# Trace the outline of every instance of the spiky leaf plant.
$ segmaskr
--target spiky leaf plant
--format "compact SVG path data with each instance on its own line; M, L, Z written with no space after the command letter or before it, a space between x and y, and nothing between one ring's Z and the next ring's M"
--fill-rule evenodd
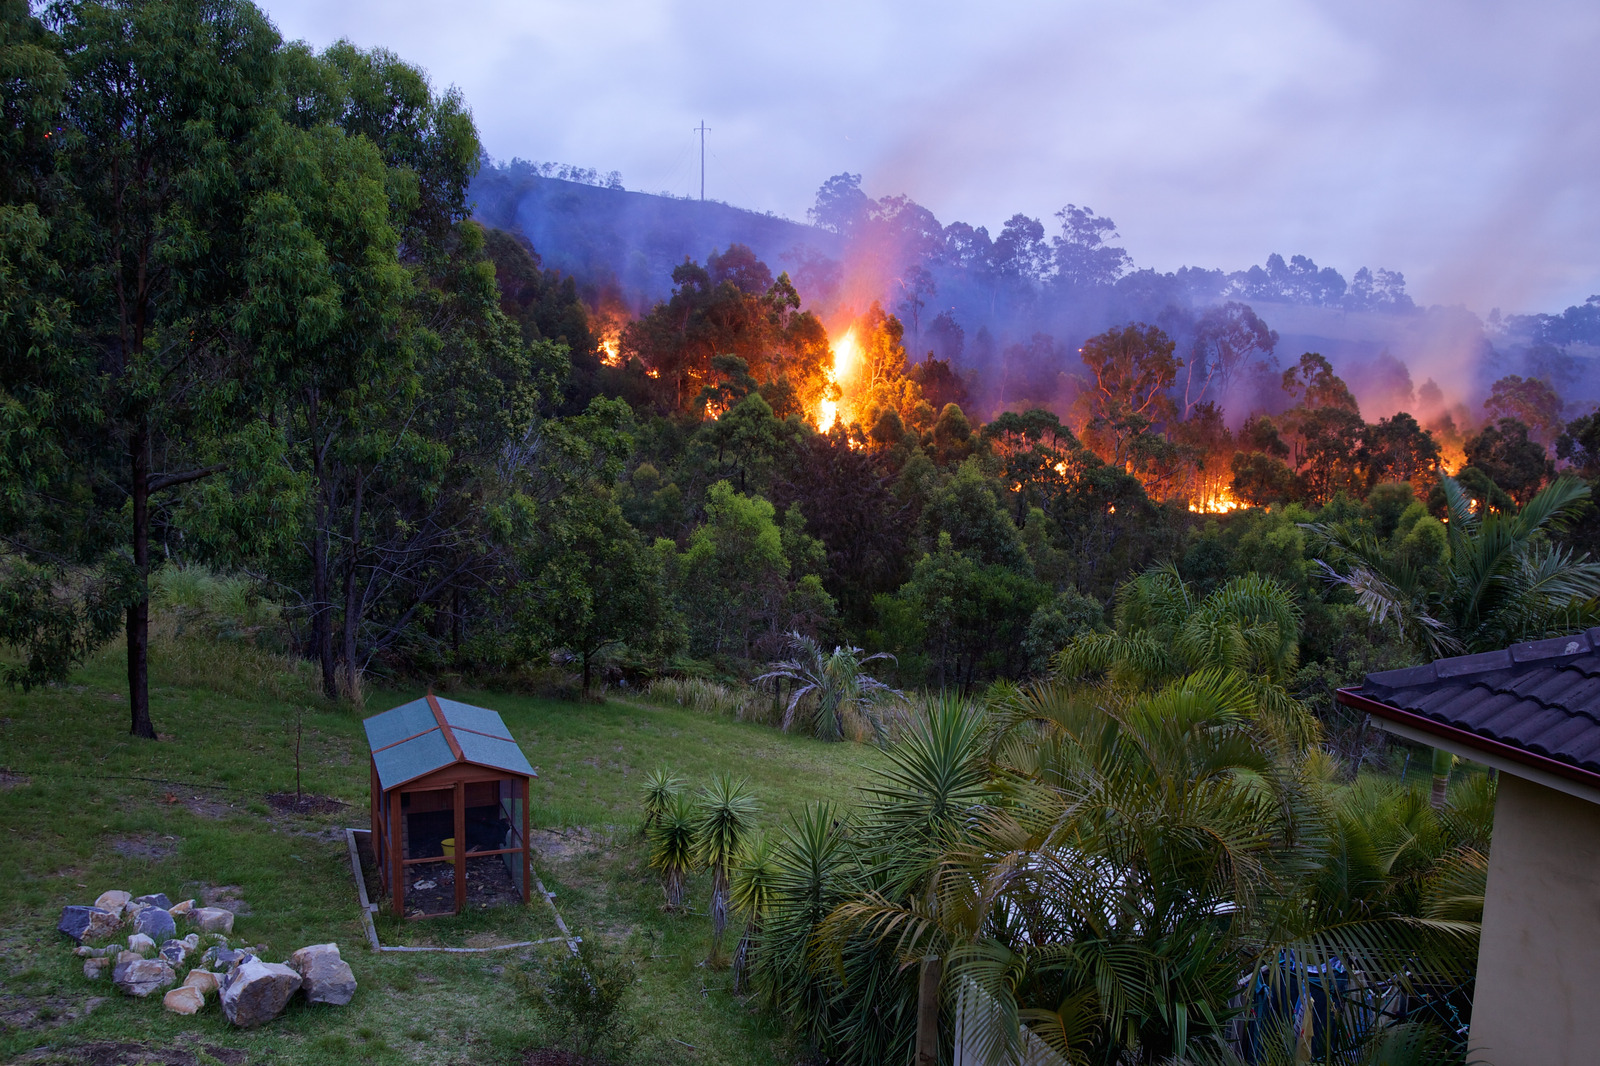
M758 831L747 843L729 872L729 901L734 911L744 917L745 927L733 959L733 983L735 994L745 991L746 977L755 938L759 936L763 919L775 902L777 874L776 845L772 837Z
M676 797L683 792L685 783L681 777L663 767L648 773L642 788L644 816L641 831L647 835L659 822Z
M675 793L648 835L650 867L660 873L668 911L676 911L682 909L686 876L697 868L699 851L698 812L692 798L684 792Z
M754 821L760 810L743 779L736 782L729 773L716 774L699 795L696 813L697 858L700 865L712 871L711 915L713 924L713 958L719 957L721 941L727 922L729 871L754 828Z
M865 666L879 660L894 660L887 652L863 656L860 648L839 645L827 654L814 638L791 632L789 642L792 658L770 663L768 671L754 679L757 683L787 681L792 685L782 713L782 728L787 732L809 714L812 732L821 740L836 741L843 739L846 723L853 719L863 722L881 744L888 734L878 707L883 701L901 697L901 693L866 672Z

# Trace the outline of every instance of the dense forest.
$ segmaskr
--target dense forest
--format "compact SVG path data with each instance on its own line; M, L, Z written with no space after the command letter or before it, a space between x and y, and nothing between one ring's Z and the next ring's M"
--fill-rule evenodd
M1392 354L1358 364L1302 347L1273 323L1316 311L1426 322L1458 312L1413 307L1398 272L1363 270L1350 281L1299 256L1242 272L1133 270L1109 220L1068 204L1058 238L1019 215L995 238L894 197L871 201L851 174L827 181L812 216L827 245L778 263L737 239L713 242L644 280L540 247L524 217L473 202L484 157L466 102L388 51L285 43L259 10L236 0L31 5L0 0L0 636L4 682L18 688L60 683L101 646L125 642L131 732L155 739L148 666L153 602L184 571L226 573L273 622L224 633L310 665L328 702L359 707L372 680L519 688L593 701L667 680L740 686L834 740L873 690L924 708L894 739L886 782L865 814L812 810L778 849L716 859L719 907L770 860L787 872L758 952L765 999L831 1061L888 1061L913 1039L918 977L884 937L970 939L969 969L1093 1061L1166 1061L1198 1033L1221 1033L1240 968L1337 926L1345 954L1395 974L1424 966L1463 897L1449 878L1481 881L1492 787L1478 774L1459 817L1404 792L1328 798L1385 757L1380 741L1331 696L1365 673L1600 625L1600 523L1589 490L1600 478L1600 407L1592 361L1600 304L1477 324L1470 374L1417 386ZM928 871L963 870L979 885L1026 828L1056 820L1069 864L980 902ZM1335 885L1330 856L1402 823L1433 842L1417 868ZM1110 999L1082 947L1101 924L1138 943L1139 995ZM1130 887L1128 914L1034 910L1106 878ZM510 177L624 195L615 178L525 166ZM1009 923L1051 917L1049 962ZM1071 790L1090 779L1117 818L1096 819ZM1175 915L1158 945L1139 907ZM834 970L808 954L825 937L842 946ZM1375 913L1405 933L1348 931ZM844 989L844 972L877 988L877 1000ZM1476 950L1460 924L1442 954ZM837 682L844 702L799 703ZM1176 833L1177 807L1205 831Z
M22 654L5 668L13 684L51 680L120 630L129 647L134 731L149 734L143 661L151 583L164 568L204 566L247 574L263 597L282 605L289 649L315 663L328 694L358 700L362 677L580 673L583 691L671 674L750 678L796 634L890 653L898 685L967 688L1039 675L1072 636L1113 626L1124 581L1165 563L1202 596L1246 570L1291 589L1305 622L1293 689L1313 696L1415 650L1359 606L1326 530L1365 537L1436 584L1448 561L1446 476L1453 475L1479 514L1510 513L1559 476L1600 474L1600 417L1577 411L1548 378L1506 374L1476 409L1420 391L1433 416L1365 418L1352 388L1319 353L1284 353L1279 336L1245 299L1287 270L1329 300L1404 303L1397 279L1361 274L1353 286L1299 261L1208 281L1220 302L1177 327L1178 308L1090 335L1076 354L1072 392L977 419L971 363L913 350L960 327L903 300L897 315L876 300L831 330L812 305L806 272L779 273L740 243L675 266L669 296L636 314L544 263L525 237L472 221L469 188L483 156L464 102L389 53L284 45L250 8L233 8L201 49L161 5L127 9L144 51L124 55L109 22L61 13L47 26L20 4L7 7L9 69L27 74L6 97L4 634ZM1103 218L1070 208L1063 239L1003 234L966 267L1003 277L1014 259L1034 281L1115 299L1133 277ZM819 191L815 219L848 240L896 243L856 232L930 216L904 201L868 201L848 174ZM1517 326L1551 346L1586 328L1577 310ZM1593 511L1553 531L1564 552L1595 547Z

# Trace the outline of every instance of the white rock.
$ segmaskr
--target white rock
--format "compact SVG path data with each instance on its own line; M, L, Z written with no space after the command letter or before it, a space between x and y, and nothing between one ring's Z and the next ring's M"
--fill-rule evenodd
M308 1002L346 1006L351 1000L358 985L349 965L341 959L337 945L331 943L305 947L295 952L288 961L288 966L301 975Z
M128 950L144 957L154 953L156 946L155 941L150 937L141 933L135 933L128 938Z
M220 908L205 907L192 909L187 915L188 920L203 932L227 934L232 932L234 917L233 912Z
M221 994L221 1001L224 1012L230 1022L242 1028L250 1028L266 1023L279 1015L292 995L302 986L301 976L288 966L252 959L242 964L228 975Z
M183 1015L192 1015L198 1012L205 1004L204 994L197 988L186 985L167 992L163 999L163 1005L166 1010Z

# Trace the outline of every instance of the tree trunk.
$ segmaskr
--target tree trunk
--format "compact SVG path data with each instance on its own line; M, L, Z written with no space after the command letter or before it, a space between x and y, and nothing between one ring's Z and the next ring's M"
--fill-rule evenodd
M939 1066L939 1033L938 1028L940 1001L940 988L943 964L940 958L931 956L923 960L918 989L915 1066Z
M128 444L131 464L132 552L138 586L137 597L126 610L127 671L131 717L131 735L156 740L149 709L148 668L149 624L149 504L150 450L149 429L141 416Z
M343 696L355 705L360 705L359 670L357 659L359 626L361 618L358 566L363 488L362 483L358 479L353 503L350 530L350 543L344 581L343 656Z
M318 431L318 395L313 389L309 401L310 438L312 450L314 507L312 599L311 654L317 660L321 673L324 695L331 699L338 696L333 648L328 555L329 523L324 449Z

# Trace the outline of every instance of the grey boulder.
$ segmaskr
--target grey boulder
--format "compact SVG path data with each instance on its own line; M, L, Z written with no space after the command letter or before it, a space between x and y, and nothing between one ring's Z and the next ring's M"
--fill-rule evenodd
M252 958L241 964L227 975L222 984L221 1001L224 1014L231 1023L242 1028L251 1028L270 1021L281 1013L291 997L302 985L302 977L291 968L283 964L267 963Z
M157 893L135 897L131 902L148 907L154 907L164 910L170 909L173 905L169 898L163 893Z
M164 909L151 906L141 911L134 918L133 928L136 932L146 935L159 944L174 937L176 933L176 924L172 916Z
M63 908L57 929L80 943L86 940L103 940L114 934L119 926L118 916L108 909L90 906L68 906Z
M162 959L138 959L127 963L120 963L115 967L113 981L118 990L130 996L142 997L176 984L176 974L172 966Z
M190 953L190 947L182 941L175 939L169 939L162 943L158 951L159 956L175 968L181 966Z
M351 1001L358 984L349 965L340 956L337 945L331 943L305 947L295 952L288 961L288 966L301 975L307 1002L344 1006Z

